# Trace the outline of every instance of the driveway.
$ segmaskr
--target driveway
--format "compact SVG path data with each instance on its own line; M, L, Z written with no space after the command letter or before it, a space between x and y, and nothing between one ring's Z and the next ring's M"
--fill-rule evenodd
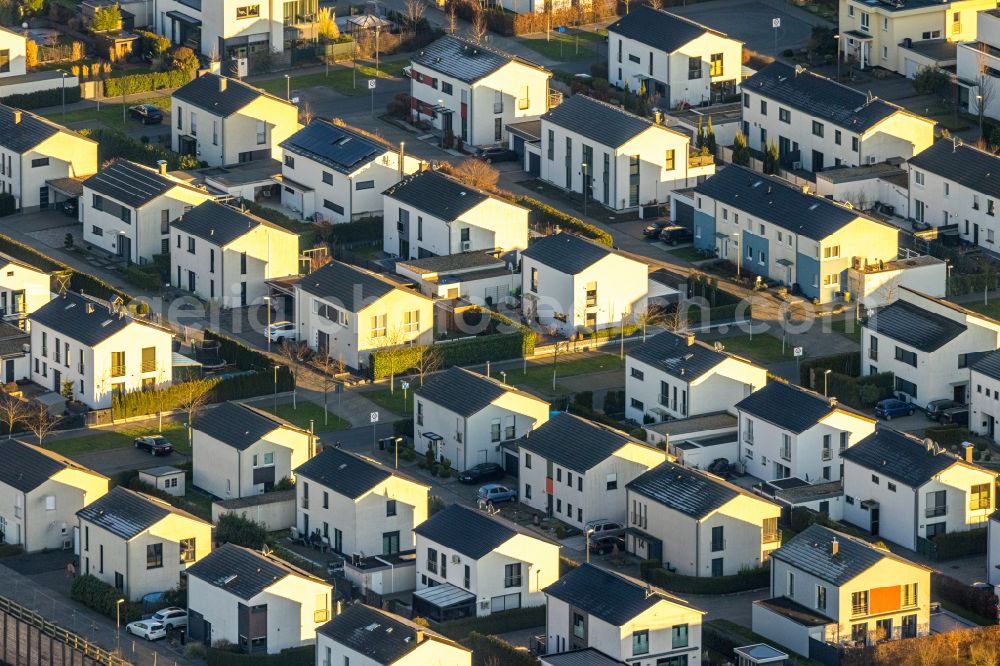
M86 467L107 476L113 476L122 472L138 469L145 469L164 465L177 466L185 463L189 459L185 455L175 452L167 456L151 456L148 452L139 450L132 447L117 448L91 452L74 454L70 456L73 460ZM155 432L155 422L150 427L151 432Z

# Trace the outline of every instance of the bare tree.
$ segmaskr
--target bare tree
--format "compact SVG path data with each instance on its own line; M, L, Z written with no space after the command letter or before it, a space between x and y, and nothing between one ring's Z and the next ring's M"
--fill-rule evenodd
M643 342L646 341L647 327L657 325L663 318L665 313L662 307L654 304L647 304L645 308L635 311L634 318L637 325L641 329Z
M425 5L424 0L405 0L405 14L412 28L423 18L425 10Z
M452 170L453 175L468 185L491 192L496 192L499 178L499 174L498 170L488 163L479 159L469 158L461 163L458 167Z
M652 9L657 10L662 9L663 5L663 0L649 0L649 5Z
M474 14L470 32L470 39L477 44L482 43L487 35L488 29L484 9L477 1L472 4L474 10Z
M45 405L40 403L33 403L27 409L23 422L28 429L36 436L38 446L42 446L45 438L64 418L60 416L53 416Z
M315 116L315 112L312 106L308 102L304 102L300 105L299 120L303 125L308 125Z
M27 415L29 406L26 402L10 394L4 393L0 395L0 420L7 426L8 432L8 439L11 438L13 429L17 423L23 422Z
M442 352L439 346L432 344L423 347L418 358L416 368L418 375L420 384L422 387L425 376L438 370L442 367L444 361Z
M329 390L335 385L336 375L344 371L345 365L342 358L334 359L330 354L328 349L325 347L319 350L318 355L314 361L317 368L321 371L324 399L324 425L328 425L328 398Z
M285 358L292 380L293 410L297 408L297 396L296 394L297 382L301 368L301 364L309 358L311 351L305 342L293 342L286 339L282 343L280 349L281 355Z
M187 425L190 448L192 435L193 421L208 402L211 390L213 385L209 382L202 380L195 380L180 384L177 390L179 397L176 405L187 414Z
M985 111L991 104L995 95L995 82L990 72L989 59L985 44L981 44L980 49L977 54L976 71L976 77L975 81L978 92L976 96L977 102L977 108L980 131L980 135L982 135Z
M457 9L455 0L452 0L449 4L447 17L448 23L449 34L455 35L457 28Z

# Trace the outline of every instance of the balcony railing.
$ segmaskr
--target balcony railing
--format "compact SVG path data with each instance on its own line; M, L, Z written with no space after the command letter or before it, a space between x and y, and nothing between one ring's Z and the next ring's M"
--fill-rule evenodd
M144 373L148 372L152 372L156 370L156 360L143 360L141 363L141 372Z
M307 497L302 497L301 500L301 508L307 510L309 509L309 498Z
M111 377L120 377L126 375L126 367L123 365L111 365Z
M929 506L925 508L925 517L934 517L945 516L947 513L947 506L942 506Z
M530 106L530 102L529 98L518 98L518 110L527 110Z
M878 360L878 354L877 349L869 349L868 359L876 361Z
M831 449L827 448L826 448L822 450L821 456L823 461L829 461L831 458Z
M867 603L862 604L852 604L852 617L856 617L868 615L869 611L869 607Z
M720 540L712 540L711 545L711 552L717 552L725 550L726 539L722 539Z
M766 532L762 534L762 543L768 544L773 543L780 541L781 536L780 531L776 532Z
M714 164L714 156L710 155L705 155L696 154L688 156L688 164L689 168L695 168Z
M496 115L503 112L503 104L502 102L500 103L494 103L493 107L493 111Z
M658 400L659 404L665 407L669 407L670 402L669 401L669 396L665 394L658 394Z
M504 582L504 588L516 587L520 587L522 583L522 579L520 575L517 576L505 577Z

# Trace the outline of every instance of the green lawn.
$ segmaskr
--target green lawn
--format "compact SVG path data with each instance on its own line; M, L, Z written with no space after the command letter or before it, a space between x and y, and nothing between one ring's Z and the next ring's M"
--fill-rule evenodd
M123 105L119 103L102 103L99 110L96 105L81 109L71 110L64 114L57 110L46 115L49 119L61 124L78 122L97 121L112 129L119 129L123 127L123 117L122 113ZM164 96L147 99L143 103L153 104L169 113L170 105L170 97ZM126 117L126 127L139 125L138 121ZM130 103L125 105L127 114L127 107L134 105ZM170 122L166 118L163 122Z
M47 439L43 447L63 455L71 456L77 454L132 446L135 436L157 434L156 424L131 426L114 431L108 430L95 430L93 434L64 439ZM162 435L171 443L178 452L188 454L190 453L186 428L181 423L164 421Z
M778 338L765 333L761 333L753 336L751 340L749 335L742 335L734 337L728 337L717 339L724 345L725 350L748 358L761 364L767 365L785 360L790 360L794 358L791 344L785 344L785 352L782 356L782 341Z
M388 388L365 392L362 395L373 402L380 407L394 413L398 416L404 417L412 413L412 409L413 393L412 389L405 392L405 399L404 393L399 384L399 378L397 377L394 393Z
M835 320L830 321L831 330L860 343L861 339L861 324L852 317L847 317L843 319Z
M689 246L668 250L668 254L680 260L692 262L704 260L706 257L704 253L692 246Z
M322 433L349 428L349 423L329 410L326 420L328 422L324 425L324 412L323 407L312 402L299 399L295 410L291 403L279 404L276 413L270 404L261 404L259 408L276 415L292 423L301 428L308 430L310 426L310 419L314 424L314 433ZM330 404L335 404L336 397L331 393L329 397Z
M543 56L554 60L567 61L589 60L594 58L595 54L591 44L601 38L595 33L581 32L577 34L563 34L552 32L548 41L544 36L539 38L521 39L521 43Z
M970 302L966 302L959 304L963 307L995 319L1000 319L1000 299L994 299L985 304L980 299Z
M382 61L377 72L373 65L357 65L356 76L351 67L336 66L330 69L329 73L323 72L297 76L293 74L291 78L291 88L294 96L295 91L309 88L327 86L344 95L357 95L368 94L367 80L371 78L395 78L401 76L403 60ZM287 94L287 84L285 77L256 82L254 85L282 98Z
M558 382L561 378L624 369L624 364L618 355L605 353L598 355L578 358L568 357L561 357L556 364L556 392L559 392ZM553 394L553 366L552 359L538 364L529 365L526 372L517 369L509 371L506 378L507 383L527 387L544 394Z

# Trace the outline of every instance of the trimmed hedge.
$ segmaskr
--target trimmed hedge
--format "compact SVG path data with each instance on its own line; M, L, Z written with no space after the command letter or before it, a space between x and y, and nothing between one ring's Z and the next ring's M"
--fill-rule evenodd
M886 372L864 376L856 377L834 372L828 376L828 391L830 396L834 396L842 403L857 409L863 409L872 408L882 399L893 397L894 393L894 373ZM814 376L817 385L821 380L822 373L816 372ZM819 388L813 385L813 389Z
M462 644L472 650L473 666L486 666L494 664L502 664L506 666L537 666L542 662L530 652L519 648L495 636L483 635L473 631L468 637L463 640Z
M0 102L4 105L27 110L60 106L63 101L63 90L61 86L56 88L28 93L16 94L0 98ZM81 91L79 85L65 88L65 100L66 104L79 102L81 98Z
M112 414L115 419L158 413L161 409L167 411L178 409L187 396L186 383L172 385L166 388L148 391L134 391L115 397L112 404ZM216 403L231 400L237 400L271 394L275 389L273 372L269 369L256 371L247 371L243 374L221 378L217 377L193 381L205 383L209 389L208 403ZM278 371L277 392L284 392L292 390L292 376L287 366L281 366Z
M562 229L572 231L609 247L613 246L613 240L610 234L595 226L554 208L535 199L524 195L513 195L513 202L532 210L529 218L532 227L541 228L558 226Z
M238 546L258 550L267 542L267 532L264 525L233 513L224 513L220 517L216 526L217 534L217 540L221 543L231 543Z
M125 279L131 284L141 289L149 291L159 291L162 286L162 282L159 270L156 266L151 265L145 266L129 265L125 272Z
M216 648L208 648L206 655L207 666L314 666L316 662L316 649L314 645L286 649L277 654L257 654L249 655Z
M242 370L256 370L272 367L272 360L265 354L249 347L243 343L207 328L204 332L204 340L218 341L220 357L227 362L235 365Z
M121 591L109 584L103 582L92 575L86 574L78 577L73 583L70 594L72 599L111 619L115 620L119 611L117 602L123 595ZM120 619L123 626L131 621L141 619L143 610L141 603L126 601L120 608Z
M246 211L256 216L276 224L295 233L302 233L313 230L313 224L294 219L275 209L261 205L253 201L242 199L241 204Z
M670 592L705 595L714 595L727 594L765 588L770 585L770 566L765 566L728 576L705 577L678 575L661 568L659 562L654 560L645 560L640 565L641 578Z
M931 571L931 595L944 601L950 602L986 619L995 621L997 617L998 599L994 592L974 588L958 580L947 575Z
M194 76L194 71L176 70L152 72L137 74L129 74L117 77L109 78L104 81L104 97L118 97L124 95L153 91L169 88L178 88L191 81Z
M861 352L849 352L843 354L828 356L806 360L800 362L800 373L799 384L803 386L810 386L810 371L814 369L821 373L826 369L830 369L835 373L855 377L859 376L861 368Z
M332 224L332 239L341 244L369 241L381 241L383 237L383 220L379 218L368 218L357 221L344 223Z
M935 561L948 560L973 555L985 555L987 551L988 537L987 528L977 528L969 530L942 534L935 536L932 541Z
M931 439L943 448L949 449L966 441L970 438L971 432L965 427L959 424L942 424L926 428L924 432L924 436Z
M439 633L454 640L462 640L468 638L474 633L485 635L499 634L542 626L546 624L546 610L544 605L533 607L499 612L483 617L472 617L440 623L433 624L432 628Z

